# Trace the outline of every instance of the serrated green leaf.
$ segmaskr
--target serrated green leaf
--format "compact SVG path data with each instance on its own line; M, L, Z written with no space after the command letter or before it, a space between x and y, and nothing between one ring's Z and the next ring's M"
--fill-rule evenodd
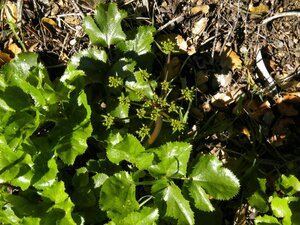
M259 216L255 218L255 225L280 225L279 221L275 217L267 215L262 215L264 216Z
M114 63L108 73L109 73L110 76L118 76L122 78L122 79L129 78L127 77L133 78L133 73L135 69L136 65L136 62L133 60L129 58L120 58L119 60Z
M65 187L63 182L62 181L56 182L50 186L45 187L42 192L42 197L45 197L49 199L57 204L63 202L68 199L69 196L68 195L65 191Z
M71 198L68 198L63 201L59 202L58 202L49 210L47 211L47 215L44 217L42 217L42 223L40 224L50 224L67 225L65 224L72 225L77 225L72 216L72 212L74 205L70 199ZM46 220L47 218L47 222Z
M194 214L190 207L189 203L183 196L178 186L173 183L174 182L169 183L167 179L160 179L162 180L157 180L152 187L152 192L154 196L156 196L157 200L157 204L161 204L158 202L162 200L166 203L167 207L166 208L166 212L165 216L170 217L171 217L178 220L178 224L180 225L187 224L191 224L191 225L195 223L194 218Z
M110 177L103 173L97 173L97 174L92 177L92 178L94 182L94 188L98 188L102 186L105 181Z
M12 115L8 118L6 118L6 121L1 121L1 126L3 126L3 129L1 133L3 134L5 138L7 143L13 151L19 148L22 144L27 139L33 134L38 127L40 122L40 113L37 111L24 111L22 112L17 112Z
M110 110L110 115L116 118L122 119L126 119L125 120L124 122L128 123L129 121L130 120L125 118L128 118L129 111L130 105L128 104L118 104L116 108L114 108L111 112Z
M163 176L172 177L182 177L186 175L187 165L192 147L189 143L181 142L171 142L163 145L158 148L148 150L152 152L157 156L158 160L151 166L148 169L152 176L157 177Z
M274 197L271 202L271 208L273 212L274 215L279 218L283 218L283 225L291 225L291 219L292 213L289 207L288 203L288 199L286 198L284 198Z
M125 160L134 164L140 169L145 169L149 167L152 163L152 161L154 156L151 152L146 152L144 148L136 137L130 134L126 135L124 138L120 139L120 134L118 133L115 135L111 135L108 141L109 142L107 150L107 156L110 161L116 164L118 164L120 161Z
M83 167L81 168L80 168L76 170L76 174L73 176L72 181L73 186L77 188L83 187L88 185L89 183L89 176L87 168Z
M17 55L11 62L5 65L1 68L0 73L3 77L3 82L2 86L5 90L6 87L17 87L30 96L32 105L33 104L36 106L41 108L47 104L52 104L56 102L56 95L54 91L47 72L45 68L42 64L38 62L38 55L33 53L23 53ZM7 104L15 105L14 103L9 101ZM6 100L9 100L9 96L7 96ZM25 102L28 101L28 97Z
M214 211L215 209L211 203L209 199L209 196L201 186L196 184L198 183L192 182L188 185L188 189L189 191L191 196L194 200L196 208L203 211L210 212Z
M134 52L138 55L142 55L151 52L151 45L154 40L153 35L154 31L155 33L155 28L151 26L140 26L142 27L138 27L136 36L135 37L133 40L129 40L124 42L120 42L117 46L119 49L126 53L127 52L133 51Z
M106 76L107 66L106 64L107 60L107 55L105 51L92 48L88 49L85 49L79 52L71 58L63 75L60 79L61 84L57 87L60 94L69 93L76 88L84 88L85 85L89 83L96 82L103 83L104 77ZM82 77L87 76L87 79L83 80Z
M126 90L128 93L130 100L135 101L140 101L144 99L146 97L150 99L152 99L154 95L154 91L157 85L156 81L155 80L147 81L143 78L142 71L138 71L134 73L135 80L132 80L132 78L128 79L125 83L125 84L127 88Z
M281 177L281 184L286 191L286 192L289 196L293 195L298 192L300 192L300 181L293 175L289 175L288 177L283 174Z
M0 224L7 225L16 224L16 225L20 224L20 220L22 220L17 216L16 216L14 212L11 208L9 204L6 204L4 208L3 206L2 209L0 212Z
M6 111L8 110L11 111L17 111L24 110L32 105L32 100L30 97L30 95L26 94L20 87L14 86L9 86L5 88L5 91L0 91L0 96L1 102L0 107Z
M45 211L48 210L50 206L52 205L47 202L40 202L40 197L36 194L37 193L33 194L29 192L23 192L22 195L14 195L6 193L3 193L4 197L4 199L7 204L4 208L4 209L8 207L12 209L17 216L18 214L19 218L21 218L29 216L34 217L41 217L45 215Z
M33 175L31 168L33 165L32 159L29 155L24 152L20 150L14 151L7 145L6 141L3 136L0 136L0 177L1 183L3 182L11 183L16 186L21 187L22 190L26 190L30 185L31 178Z
M249 198L248 199L248 203L253 207L260 212L265 213L269 210L268 202L267 201L266 188L267 180L264 178L256 178L256 182L257 181L253 187L253 188L256 186L255 192L251 194Z
M197 186L199 185L201 187L210 195L219 200L224 200L229 199L233 197L238 193L240 185L238 180L232 172L228 169L222 167L222 163L213 155L203 155L196 164L192 172L189 177L191 178L193 183Z
M73 177L72 182L74 187L74 191L71 195L72 201L73 201L75 205L79 205L82 207L92 207L96 205L96 199L93 190L92 186L90 186L90 181L88 171L85 167L84 167L77 169L76 173Z
M34 171L35 171L34 175L32 179L33 186L38 189L43 189L51 186L55 183L58 170L57 166L56 161L53 157L47 161L47 159L43 158L41 158L45 156L41 154L42 155L37 156L34 162Z
M87 98L84 91L80 91L77 97L76 94L65 107L68 108L64 111L66 111L68 117L62 119L58 121L56 126L49 132L49 139L55 143L54 149L59 157L63 160L63 162L69 165L73 164L77 156L83 154L87 148L87 140L91 135L93 129L90 121L91 111L90 107L87 102Z
M269 207L264 195L264 194L259 191L257 191L251 195L248 199L249 204L260 212L265 213L269 210Z
M154 208L144 207L143 208L140 212L133 212L128 215L123 219L117 222L116 223L116 224L121 225L153 225L157 224L155 222L158 218L159 217L159 213L158 209Z
M111 3L107 6L103 4L99 4L96 8L95 12L94 19L90 16L85 17L83 23L83 27L85 31L89 36L90 40L93 44L108 47L111 45L116 44L120 41L125 40L126 36L122 29L121 24L122 20L127 16L126 12L122 10L118 10L117 5L113 3Z
M41 218L40 220L40 218L26 217L24 219L23 217L21 224L24 225L40 225Z
M110 177L106 180L102 186L100 194L100 208L105 211L107 211L109 218L114 219L119 219L124 217L139 208L139 204L136 200L135 193L135 185L133 180L130 174L126 172L122 171L122 172L116 174Z

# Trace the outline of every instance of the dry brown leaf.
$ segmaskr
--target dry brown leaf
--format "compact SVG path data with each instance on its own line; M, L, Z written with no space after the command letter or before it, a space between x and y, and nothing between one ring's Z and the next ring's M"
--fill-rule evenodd
M66 16L64 20L66 23L73 25L79 25L80 23L80 19L78 17L74 16Z
M201 6L196 6L191 9L191 13L194 15L200 12L204 14L207 14L208 13L210 8L209 5L199 5Z
M253 5L252 1L249 5L249 11L254 14L259 14L268 13L269 9L269 7L268 6L261 3L257 6L253 6Z
M196 50L194 45L188 45L187 41L180 35L177 35L175 39L176 39L177 47L178 45L179 49L184 51L187 52L188 55L192 55L196 53Z
M19 48L17 44L13 43L9 45L7 49L12 53L13 53L14 56L22 52L21 48Z
M177 35L175 39L176 39L177 45L179 48L180 49L184 51L187 51L188 45L186 41L181 35Z
M33 44L28 48L28 52L35 52L36 51L36 47L37 47L39 43L35 43Z
M240 58L237 54L237 53L232 50L233 49L227 48L225 45L223 53L221 54L220 63L223 68L229 68L233 70L237 69L241 69L242 65L242 62Z
M17 10L16 3L9 1L7 1L4 8L5 16L6 20L10 22L15 23L17 19Z
M286 136L285 134L279 135L274 134L274 135L270 137L267 141L273 146L276 147L282 146L286 140Z
M208 19L204 17L202 18L198 21L194 23L194 25L192 29L192 33L195 35L199 36L203 33L206 28L208 23Z
M42 18L42 22L46 27L48 25L49 27L49 25L54 27L57 26L57 23L53 20L49 18L44 17Z
M290 93L280 97L276 99L276 104L279 104L286 101L294 103L300 103L300 92L296 92L294 93Z
M213 96L212 95L211 102L211 103L213 106L222 108L227 106L232 103L233 103L234 100L233 100L232 96L228 93L218 93Z
M60 9L59 5L53 2L51 5L51 11L50 15L53 16L57 15L58 14Z
M11 59L10 55L6 53L2 52L0 52L0 66L1 66L9 62Z

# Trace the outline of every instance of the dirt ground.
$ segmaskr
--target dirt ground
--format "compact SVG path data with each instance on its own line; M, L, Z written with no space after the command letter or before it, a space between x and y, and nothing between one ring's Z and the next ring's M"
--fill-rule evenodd
M261 157L266 166L272 165L284 172L291 162L298 163L300 159L300 17L300 0L188 0L117 0L119 7L129 12L125 22L128 28L139 25L154 25L157 31L155 37L158 45L162 39L174 41L180 51L172 56L170 63L166 64L164 55L154 46L157 57L157 70L151 72L158 77L166 65L174 75L178 75L182 83L195 87L197 96L191 111L191 127L196 125L198 134L194 144L199 151L207 151L218 155L230 165L230 160L242 154L246 157ZM92 15L99 0L38 0L8 1L4 0L1 12L0 34L0 65L4 64L21 51L38 52L50 72L51 79L61 76L70 57L89 46L89 41L82 28L82 21L85 15ZM16 32L21 41L17 40L6 20L7 12L15 16ZM300 168L292 168L300 175ZM284 163L276 159L280 157Z

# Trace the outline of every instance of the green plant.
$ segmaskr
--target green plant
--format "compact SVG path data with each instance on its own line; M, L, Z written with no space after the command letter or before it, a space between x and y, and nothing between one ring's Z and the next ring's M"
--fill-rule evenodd
M84 21L84 28L92 43L98 47L81 51L70 60L62 77L52 83L46 69L35 54L29 53L20 54L11 62L0 69L0 203L2 210L0 214L0 224L152 224L174 221L179 224L196 224L195 214L200 210L210 212L215 209L217 200L227 200L233 198L239 192L239 181L229 169L223 167L221 162L214 156L202 154L190 159L193 147L185 141L175 141L187 126L188 111L193 98L193 89L185 88L178 93L173 94L174 84L166 80L155 80L150 73L153 57L151 46L155 29L150 26L142 26L125 34L120 23L127 13L118 10L115 4L104 5L100 4L96 10L94 18L87 16Z
M267 194L267 187L265 178L258 178L258 186L259 186L256 190L248 199L249 204L257 210L261 214L255 218L255 224L259 225L268 224L272 224L295 225L300 224L300 200L299 196L300 190L300 183L298 179L293 175L288 176L283 175L276 181L275 186L275 190L272 194Z

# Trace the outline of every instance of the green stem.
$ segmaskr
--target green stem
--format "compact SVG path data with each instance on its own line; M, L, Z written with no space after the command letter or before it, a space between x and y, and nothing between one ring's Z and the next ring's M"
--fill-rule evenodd
M18 35L13 24L11 23L13 22L8 22L9 26L17 40L21 47L23 51L23 52L27 52L26 48L24 44Z

